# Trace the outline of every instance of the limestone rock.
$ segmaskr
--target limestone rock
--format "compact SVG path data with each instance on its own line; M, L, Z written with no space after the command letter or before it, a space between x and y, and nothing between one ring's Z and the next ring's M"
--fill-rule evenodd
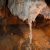
M20 19L25 20L31 17L33 17L33 21L34 21L36 17L40 12L43 8L44 7L46 6L45 2L41 0L37 1L39 0L19 0L21 1L17 0L8 0L8 6L12 14L16 16L17 15L18 15ZM38 10L38 11L37 12L37 10Z

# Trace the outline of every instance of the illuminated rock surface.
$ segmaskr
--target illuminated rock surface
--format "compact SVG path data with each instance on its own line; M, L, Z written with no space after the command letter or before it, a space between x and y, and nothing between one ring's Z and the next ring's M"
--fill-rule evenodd
M13 15L18 15L20 19L25 20L29 18L30 18L30 15L32 17L33 15L33 21L34 21L36 17L42 10L46 5L44 1L40 0L39 1L37 0L33 1L35 0L31 1L33 0L20 0L22 1L16 0L9 0L8 6L10 10ZM38 10L38 11L37 12L37 10Z
M26 22L25 21L24 22L18 18L17 18L18 16L14 16L10 12L8 8L2 9L2 10L0 10L0 17L2 17L2 18L0 18L0 50L29 50L29 47L31 47L31 50L50 50L50 19L49 18L46 20L46 19L44 19L45 21L44 23L41 23L46 25L42 25L42 27L40 26L41 24L40 25L37 25L38 27L37 27L33 25L32 27L32 30L33 32L32 32L32 35L33 37L32 37L32 42L31 45L29 46L30 43L29 43L30 39L28 38L28 35L29 35L29 27L27 21ZM5 27L6 27L7 32L5 32L3 28L4 27L4 24L2 25L2 23L4 23L4 19L6 19L6 21L5 21L6 23L5 23L6 24ZM48 14L46 14L46 11L48 12L49 10L49 9L45 11L43 10L42 14L44 14L44 18L47 15L48 16L49 13ZM30 9L31 12L33 9ZM10 6L12 5L10 4ZM46 8L43 8L46 9ZM5 11L6 10L6 12ZM6 15L5 14L6 13ZM4 18L4 17L6 17ZM34 19L36 19L34 18ZM11 0L10 1L11 1ZM13 1L13 0L12 1ZM19 0L18 0L19 1ZM20 2L21 2L21 1ZM24 1L23 1L24 2ZM32 7L33 8L33 7ZM38 12L38 11L37 11ZM32 14L32 13L31 13ZM45 14L44 13L45 13ZM46 15L45 14L46 14ZM37 17L37 16L36 16ZM3 21L3 22L2 22ZM33 24L33 23L32 24Z

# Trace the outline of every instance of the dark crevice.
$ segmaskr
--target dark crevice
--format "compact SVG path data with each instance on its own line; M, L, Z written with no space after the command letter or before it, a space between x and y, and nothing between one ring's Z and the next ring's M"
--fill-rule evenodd
M45 1L48 7L49 6L50 8L50 0L45 0Z
M6 5L5 5L7 8L8 4L8 0L6 0Z
M13 35L15 35L15 34L19 36L23 36L23 33L19 27L20 26L14 25L10 25L8 26L9 32L13 32Z

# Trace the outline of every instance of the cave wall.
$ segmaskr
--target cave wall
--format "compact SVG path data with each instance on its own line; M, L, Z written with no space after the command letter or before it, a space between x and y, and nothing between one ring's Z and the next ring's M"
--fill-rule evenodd
M46 18L50 18L50 17L47 16L50 16L50 10L47 6L44 0L19 0L21 1L17 0L0 0L0 9L4 7L8 6L9 9L11 13L15 16L19 16L20 19L25 20L29 18L30 18L30 16L34 19L32 20L35 21L35 19L39 13L43 14ZM6 5L7 3L5 2L8 2L8 5ZM42 11L42 12L41 13L41 11ZM48 13L47 14L47 12L48 12ZM32 16L33 16L34 17L32 17Z
M16 15L14 16L18 15L20 19L25 20L29 18L30 18L30 15L32 17L33 15L33 21L34 21L36 17L40 12L46 5L44 1L42 0L19 0L21 1L17 0L8 0L8 7L13 15ZM37 12L37 10L38 10L38 11Z

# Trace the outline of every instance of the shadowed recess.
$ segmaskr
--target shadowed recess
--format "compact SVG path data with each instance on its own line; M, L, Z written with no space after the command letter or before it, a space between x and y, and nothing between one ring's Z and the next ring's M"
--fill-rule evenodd
M45 1L48 7L49 6L50 8L50 0L45 0Z

